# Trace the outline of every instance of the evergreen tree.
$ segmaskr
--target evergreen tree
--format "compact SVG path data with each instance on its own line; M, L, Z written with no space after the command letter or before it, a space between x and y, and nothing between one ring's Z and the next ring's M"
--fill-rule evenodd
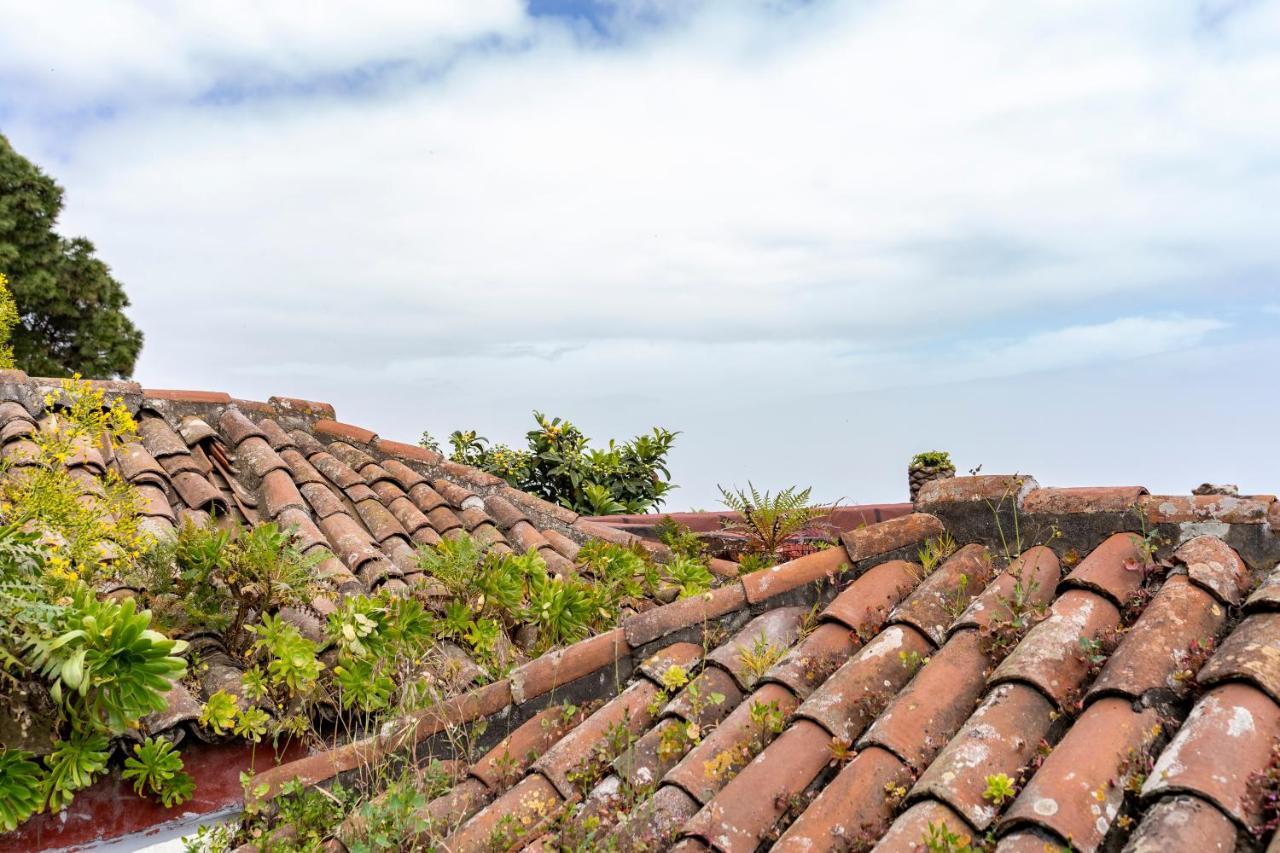
M122 311L130 304L120 283L111 276L107 265L95 256L93 244L83 238L65 239L53 230L62 207L62 188L36 166L16 152L5 137L0 134L0 271L6 273L21 322L12 331L11 345L17 366L31 375L60 377L77 373L90 378L128 377L132 372L144 337Z

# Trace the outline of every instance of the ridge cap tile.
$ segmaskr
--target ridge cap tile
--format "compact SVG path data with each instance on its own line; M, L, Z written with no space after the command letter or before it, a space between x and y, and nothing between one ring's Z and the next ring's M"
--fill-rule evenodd
M379 438L375 432L355 425L328 418L316 419L311 429L317 434L340 440L355 441L362 444L371 445Z

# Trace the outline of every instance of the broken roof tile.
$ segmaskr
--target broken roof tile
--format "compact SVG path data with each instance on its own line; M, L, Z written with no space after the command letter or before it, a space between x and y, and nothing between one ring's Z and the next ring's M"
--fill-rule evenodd
M1249 571L1240 557L1232 548L1216 536L1202 535L1189 540L1178 547L1173 556L1174 563L1184 565L1191 580L1209 591L1225 604L1238 606L1251 589L1252 581Z

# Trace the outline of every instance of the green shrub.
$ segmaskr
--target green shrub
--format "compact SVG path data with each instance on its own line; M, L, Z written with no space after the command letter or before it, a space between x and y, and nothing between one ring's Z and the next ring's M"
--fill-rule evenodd
M678 433L655 427L652 431L620 444L611 439L605 448L591 448L588 439L573 423L534 412L537 428L526 433L527 449L515 449L503 444L492 445L475 431L455 431L449 437L452 461L474 466L505 479L510 485L586 515L648 512L661 506L672 487L666 460ZM424 433L424 447L435 443Z

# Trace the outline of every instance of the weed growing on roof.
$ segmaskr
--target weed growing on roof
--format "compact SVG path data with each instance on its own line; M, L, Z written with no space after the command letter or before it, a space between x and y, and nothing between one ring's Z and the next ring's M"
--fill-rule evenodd
M970 836L962 833L954 832L942 821L928 823L920 841L928 853L980 853L984 848L980 846L975 847Z
M655 530L661 542L667 546L675 555L695 560L701 561L705 559L707 551L705 544L688 526L678 522L669 515L664 515L655 526Z
M143 595L165 626L182 633L209 631L219 633L231 655L242 657L252 641L251 616L273 613L283 607L306 605L320 590L313 571L324 555L321 550L306 556L299 548L292 533L271 522L246 529L236 523L201 526L187 520L173 541L156 545L125 578L145 591Z
M786 653L786 647L772 645L762 629L760 634L754 639L750 647L743 646L739 647L738 654L739 660L743 667L748 684L753 684L764 676Z
M921 579L930 575L942 562L955 553L958 547L953 537L948 533L944 533L938 536L929 537L918 551L918 563L922 570Z
M900 651L898 655L900 663L909 675L913 675L923 666L929 662L930 658L926 656L922 656L918 651L913 650L909 651Z
M1017 795L1014 780L1004 773L988 774L984 779L986 787L983 793L983 798L998 807Z
M122 777L127 781L132 781L135 792L141 795L148 792L158 797L167 809L191 799L194 789L194 779L183 770L183 763L172 743L166 740L147 737L143 743L134 745L133 756L126 759Z
M741 516L741 520L725 523L726 530L744 535L747 540L746 553L761 555L776 562L784 542L814 524L820 517L830 514L832 507L810 504L811 486L803 489L793 486L782 489L774 496L767 490L762 493L749 481L747 490L735 488L730 490L718 485L724 506Z
M82 479L66 466L84 460L95 445L111 449L137 432L133 418L120 401L106 402L104 392L75 377L62 381L60 393L47 393L44 403L51 413L30 439L34 449L24 465L9 461L0 464L0 513L8 523L39 532L48 550L48 570L55 579L63 581L64 592L78 579L94 585L104 574L110 563L135 559L151 544L140 530L137 493L111 468L98 478Z
M1021 574L1015 580L1014 588L1010 596L997 595L997 600L1002 610L988 624L981 627L980 647L982 652L998 662L1008 655L1030 628L1046 617L1048 608L1034 599L1039 587L1038 579L1026 582Z

